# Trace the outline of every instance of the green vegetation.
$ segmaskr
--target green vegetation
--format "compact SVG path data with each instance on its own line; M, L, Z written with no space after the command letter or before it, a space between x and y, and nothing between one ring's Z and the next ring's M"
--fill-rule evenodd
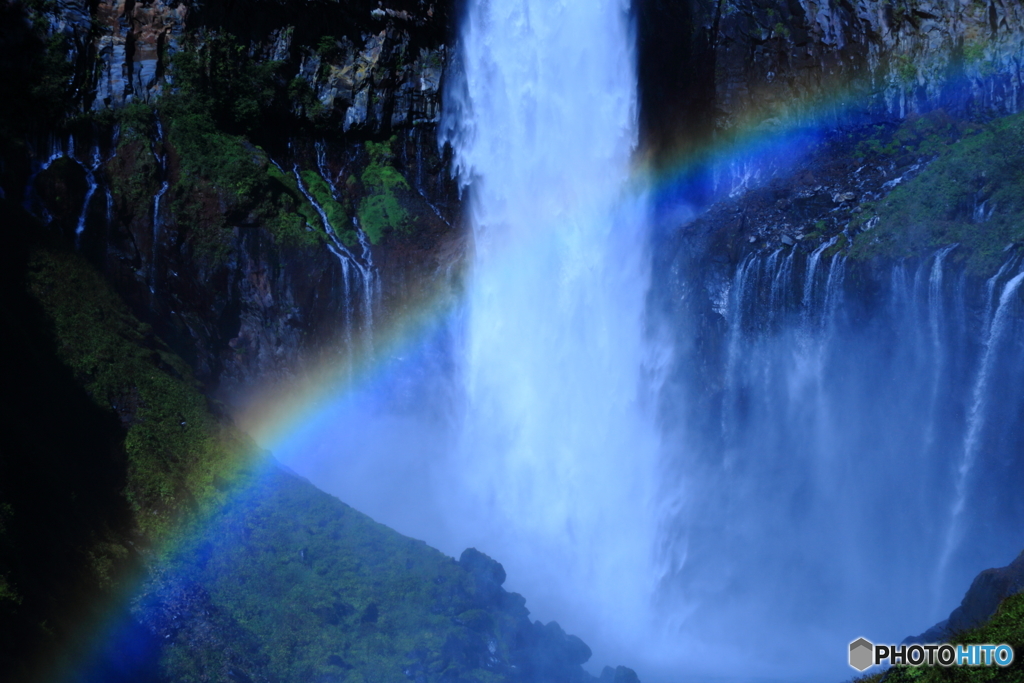
M133 614L150 628L173 618L161 640L160 665L167 680L197 683L212 680L339 681L368 683L405 680L408 671L426 681L469 680L496 682L509 676L484 667L492 660L506 667L532 656L522 638L534 632L520 597L501 592L489 574L463 566L425 544L400 535L271 464L261 473L248 466L252 443L211 416L187 366L133 316L86 261L75 254L36 247L29 261L28 286L52 330L57 354L89 396L88 407L109 415L123 439L123 498L128 501L130 530L92 537L81 551L92 594L114 595L137 549L157 549L143 557L149 581L133 600ZM17 587L0 571L0 614L20 606ZM0 544L4 543L11 505L0 505ZM548 644L549 652L561 653L557 639Z
M216 262L226 257L231 241L221 199L229 200L226 212L266 226L282 246L316 246L325 238L316 211L303 196L293 178L273 166L264 150L252 144L247 137L265 124L264 114L280 95L277 76L278 62L259 63L229 34L203 33L193 36L174 57L175 91L161 99L159 113L169 124L168 141L179 159L178 173L170 194L176 219L194 232L199 252ZM345 212L336 204L330 208L337 215Z
M405 179L392 164L393 155L391 146L395 141L395 137L390 140L379 143L367 142L366 147L370 162L360 177L366 193L359 205L357 213L360 225L373 244L378 244L389 230L404 234L411 233L418 219L405 208L410 196L410 187Z
M978 683L986 681L1017 682L1024 681L1024 663L1020 655L1024 650L1024 593L1019 593L1004 600L995 615L984 625L954 637L949 641L954 644L1010 644L1016 653L1013 664L1005 669L997 666L958 666L946 668L939 666L906 667L902 666L894 667L885 678L886 683Z
M894 70L901 83L908 84L916 79L918 74L917 66L912 58L906 55L898 55L894 61Z
M524 614L480 589L469 572L450 558L418 541L402 536L299 479L273 468L242 496L223 508L194 547L186 548L172 573L183 581L201 583L226 621L244 629L257 650L254 654L271 681L336 680L362 683L405 680L405 671L421 671L431 680L506 680L482 668L483 658L469 654L475 649L485 653L488 641L494 644L493 656L509 662ZM221 666L214 643L179 638L166 649L162 667L170 680L204 681L202 668Z
M319 121L325 112L325 106L317 97L315 92L309 82L301 76L295 76L288 85L288 98L297 113L310 121Z
M976 132L978 126L953 119L940 110L923 116L912 117L896 128L880 124L873 126L873 133L858 143L854 155L858 160L875 160L905 155L914 157L923 156L931 157L941 153L950 145L967 135Z
M952 257L966 260L969 270L981 274L990 272L998 265L1003 249L1010 243L1024 241L1024 114L999 119L979 130L958 127L950 122L943 124L941 118L929 122L924 119L910 122L893 134L891 140L882 145L880 140L868 140L869 147L879 144L883 154L893 151L893 145L912 154L934 154L939 157L916 177L895 187L889 195L878 201L865 204L865 210L858 218L862 223L878 215L878 226L857 236L851 255L857 258L915 256L948 244L958 243L962 246ZM961 131L968 134L954 142L950 139Z
M270 61L262 62L251 57L247 48L239 43L231 34L203 32L191 36L173 57L175 94L172 105L184 109L184 114L201 114L210 117L215 127L228 133L237 135L251 133L263 123L264 112L273 102L277 93L276 73L281 66L280 62Z
M331 226L345 245L351 247L357 243L357 235L343 206L336 201L327 182L316 172L308 170L300 174L307 189L324 211Z
M239 455L253 448L245 438L221 427L210 414L188 366L153 335L148 325L139 323L95 271L76 255L37 249L30 263L29 287L52 323L60 357L98 405L117 414L127 428L124 445L128 460L125 495L135 515L137 527L145 538L155 541L167 539L177 522L193 518L209 505L224 497L221 490L244 459ZM97 552L95 570L101 582L108 579L123 549L109 548L110 553Z
M134 103L121 108L113 117L120 130L116 155L107 164L113 194L120 204L118 214L129 220L135 215L148 215L157 186L157 165L151 143L157 113L148 104Z

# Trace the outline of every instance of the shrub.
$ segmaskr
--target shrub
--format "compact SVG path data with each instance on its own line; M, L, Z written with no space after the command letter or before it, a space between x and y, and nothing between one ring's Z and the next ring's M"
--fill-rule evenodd
M380 143L367 142L366 147L370 162L360 177L366 194L360 203L357 214L361 226L373 244L379 243L387 231L396 231L406 234L410 233L415 225L416 219L403 205L410 190L409 184L392 164L392 156L391 146L396 138Z

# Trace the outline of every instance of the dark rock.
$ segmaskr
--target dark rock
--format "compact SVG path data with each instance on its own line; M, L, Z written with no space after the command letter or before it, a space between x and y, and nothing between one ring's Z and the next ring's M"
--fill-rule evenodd
M459 564L482 582L499 586L503 584L506 578L506 574L502 565L488 556L473 548L468 548L460 555Z
M370 603L366 608L360 618L361 623L377 623L379 616L379 609L377 603Z
M1024 17L1016 6L999 3L954 3L925 0L915 2L913 12L897 3L867 0L837 2L734 0L727 2L640 0L638 4L639 60L642 126L655 155L685 138L702 137L711 129L733 129L758 121L793 120L815 124L825 115L831 124L853 124L897 119L942 108L961 114L1012 113L1021 97L1021 54L1024 47ZM826 112L818 105L822 95L837 103ZM987 47L966 54L965 46L982 44Z
M928 643L943 642L961 632L975 628L985 623L996 611L999 605L1003 600L1024 590L1024 551L1015 560L1005 567L984 570L975 578L959 606L950 614L949 618L938 623L920 635L906 638L903 643Z
M602 671L600 678L598 679L600 683L640 683L638 676L633 670L623 666L619 666L613 669L607 665Z

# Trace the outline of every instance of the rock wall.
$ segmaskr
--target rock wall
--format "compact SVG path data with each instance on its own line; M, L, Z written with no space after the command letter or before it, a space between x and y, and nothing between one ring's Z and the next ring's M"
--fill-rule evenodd
M75 75L67 95L72 121L65 129L36 134L0 168L0 183L8 197L25 196L25 206L99 265L141 318L188 360L210 390L230 402L258 381L290 379L341 355L363 354L372 344L370 325L383 329L417 299L433 297L463 253L456 192L435 135L451 22L451 8L441 3L399 2L389 4L308 2L286 6L270 3L119 2L90 4L72 2L28 8L25 18L43 25L52 51L64 51ZM378 242L285 244L258 203L274 182L242 201L227 187L204 181L193 187L181 133L161 104L163 97L177 91L174 56L184 50L196 53L229 35L247 63L272 67L275 102L245 139L260 175L276 164L309 232L348 232L350 217L369 190L360 181L371 160L365 142L392 139L388 164L403 209L416 217L414 231ZM320 202L335 201L350 207L342 225L327 225ZM124 114L127 104L148 105L132 132ZM324 182L319 195L292 176L302 172L316 175ZM202 145L213 145L238 131L224 128Z
M749 125L770 127L784 121L800 124L836 124L898 119L943 107L952 113L1001 114L1019 112L1024 94L1021 65L1024 57L1024 8L1010 0L691 0L681 3L640 0L640 71L648 139L655 145L698 139L714 130L726 131ZM684 103L691 111L679 111Z
M895 2L816 0L774 4L747 0L724 0L719 4L720 20L716 47L717 99L721 126L737 123L752 112L759 117L793 115L815 117L821 108L834 109L834 117L886 117L896 119L942 107L954 111L972 110L1006 114L1020 110L1022 92L1021 59L1024 54L1024 9L1014 2L899 0Z
M384 133L393 127L436 121L439 111L439 88L446 57L445 41L450 35L451 10L445 3L395 2L385 9L371 2L335 3L309 1L285 7L263 2L224 5L181 1L104 0L93 5L80 0L62 0L42 10L50 32L68 38L68 57L81 77L76 94L81 110L115 109L131 101L154 102L174 81L172 60L187 29L221 30L235 34L265 59L288 63L292 76L310 85L319 103L318 117L336 117L347 131L355 128Z

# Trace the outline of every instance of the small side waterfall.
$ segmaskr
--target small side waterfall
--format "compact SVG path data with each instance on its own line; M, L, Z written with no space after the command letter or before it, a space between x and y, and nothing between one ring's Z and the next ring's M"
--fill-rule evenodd
M158 261L160 250L160 242L162 231L162 222L160 210L161 204L161 200L169 188L169 182L164 180L159 189L154 195L153 199L152 222L152 239L150 263L149 289L151 294L156 294L156 279L158 268Z
M353 291L359 292L363 323L362 328L368 350L373 348L373 336L374 308L378 305L381 298L380 279L372 260L372 254L369 243L364 233L356 225L356 229L362 254L358 259L341 240L338 233L338 226L332 224L325 209L309 191L302 177L298 164L293 164L293 175L300 191L317 212L321 219L328 239L327 248L338 260L342 270L344 305L346 313L346 334L350 353L352 349L352 310L356 301L350 297ZM334 185L327 178L323 171L325 154L321 146L317 146L317 155L321 176L336 197Z
M85 232L88 212L91 200L98 186L95 176L95 173L103 162L98 145L93 146L90 163L86 164L80 161L79 163L85 171L86 177L87 189L83 204L78 220L75 232L76 247L80 247L82 234Z
M989 301L984 322L984 344L974 383L963 444L962 457L956 471L955 496L951 508L949 525L937 575L937 582L940 587L952 555L962 541L965 511L968 505L970 479L978 456L986 420L988 416L987 404L991 399L989 385L996 370L1000 353L1013 353L1012 349L1001 349L1007 329L1013 300L1024 281L1024 269L1004 284L994 316L989 315L991 308L991 295L996 283L1006 271L1008 262L986 284Z
M104 161L98 144L94 143L89 151L89 161L81 160L76 153L76 143L74 135L69 134L66 138L52 135L48 140L47 156L36 162L26 184L23 206L27 211L49 225L54 218L38 199L35 192L35 183L40 174L49 169L58 159L67 158L79 166L84 173L85 193L74 229L75 246L80 248L82 236L86 229L89 210L94 194L100 185L95 175Z

